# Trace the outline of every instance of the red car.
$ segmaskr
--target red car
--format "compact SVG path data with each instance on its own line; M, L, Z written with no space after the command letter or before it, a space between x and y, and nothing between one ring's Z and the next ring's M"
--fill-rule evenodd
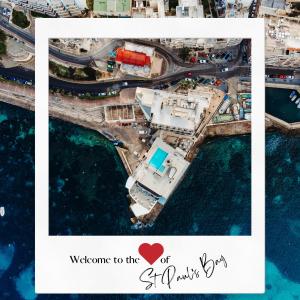
M191 57L190 61L191 63L195 63L197 61L196 57Z

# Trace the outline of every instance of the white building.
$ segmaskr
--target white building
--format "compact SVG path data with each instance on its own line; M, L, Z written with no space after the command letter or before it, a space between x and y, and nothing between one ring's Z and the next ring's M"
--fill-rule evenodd
M193 38L163 38L165 39L160 39L160 43L171 48L179 49L182 48L186 47L191 48L197 48L203 51L208 52L212 50L214 50L223 49L227 47L231 47L239 45L241 43L242 39L236 38L220 39L212 38L203 39L205 38L197 38L199 39Z
M178 5L176 8L176 17L180 17L180 18L184 17L197 18L203 18L204 16L204 11L203 6L201 2L201 0L180 0L178 1Z
M142 77L148 78L156 76L161 74L163 62L163 59L157 56L154 47L144 46L146 45L137 44L129 42L125 42L124 47L117 50L116 62L120 65L120 71L125 74Z
M164 142L159 138L157 138L145 156L144 160L140 164L134 172L128 179L126 183L126 187L129 191L130 196L134 202L130 207L136 217L141 218L145 215L151 212L151 211L157 202L163 206L179 184L189 165L189 162L184 159L180 152Z
M272 16L266 16L265 28L266 30L266 45L265 49L266 53L266 65L278 66L295 68L300 66L300 39L299 35L300 27L300 20L296 21L292 19L284 17L285 18L280 18Z
M130 15L134 18L164 18L165 16L165 11L169 10L168 6L169 2L165 0L154 0L146 1L146 4L144 1L140 0L134 0L133 2L132 11L132 15Z
M13 3L26 9L54 17L75 17L81 15L84 8L81 2L77 2L77 0L12 0L12 4Z
M131 15L132 0L94 0L93 9L94 14L102 16L106 16L125 17L130 17Z
M194 134L204 117L205 111L209 106L212 97L212 93L203 91L199 92L195 91L191 91L186 95L159 90L155 90L144 88L136 88L136 99L145 115L146 119L151 123L151 127L174 132L180 134L190 135Z
M260 14L275 15L278 13L284 12L286 7L286 5L285 0L262 0L259 8L259 12Z
M226 7L225 17L234 18L248 18L249 14L249 10L253 0L241 0L243 1L237 0L229 0L225 3L227 4Z

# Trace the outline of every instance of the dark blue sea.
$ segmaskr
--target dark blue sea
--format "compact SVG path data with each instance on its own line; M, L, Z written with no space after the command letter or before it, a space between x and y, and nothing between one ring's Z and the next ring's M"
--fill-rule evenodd
M221 138L205 142L182 183L170 199L153 226L143 230L134 228L130 220L131 215L129 208L125 183L128 176L113 145L96 132L58 120L51 120L50 124L49 151L50 170L49 174L50 188L49 200L50 210L50 235L130 235L134 234L169 235L251 235L251 171L250 135L233 138Z
M296 103L300 98L299 92L295 91L297 96L296 100L291 101L290 95L294 90L290 89L272 88L266 88L266 112L287 122L291 123L296 122L300 122L300 106L298 109L298 105L300 105L300 101L298 104Z
M266 213L266 240L267 291L265 295L166 295L160 296L154 295L92 296L60 295L35 295L34 290L34 118L33 113L6 104L0 103L0 206L5 206L6 214L0 221L0 299L147 299L262 299L295 300L300 298L300 136L290 136L275 132L267 134L266 151L267 158ZM203 147L182 184L166 206L158 221L167 224L168 211L177 216L184 206L186 214L188 206L177 203L197 199L188 212L190 216L176 219L176 226L168 225L164 233L183 234L250 234L249 213L249 189L244 185L249 179L249 167L250 140L248 136L221 138L208 141ZM53 120L51 129L62 143L68 142L68 151L63 148L56 152L53 160L57 166L52 169L50 195L68 194L61 198L64 204L71 208L65 220L51 224L50 232L61 234L98 234L97 230L83 224L92 224L90 220L95 220L97 212L92 208L97 207L98 193L102 194L106 209L99 211L111 213L110 200L127 195L124 186L126 175L112 146L93 132L78 127ZM222 180L218 181L207 193L212 197L210 201L199 205L204 196L204 188L211 180L201 175L212 170L217 173L225 170L223 176L233 176L229 186L222 186ZM119 234L135 232L128 224L128 209L125 200L119 221L110 229ZM214 220L211 214L200 211L213 208L217 211L225 208L223 219L220 213ZM75 183L87 184L81 192L76 194L69 186ZM162 224L149 228L149 233L161 234ZM85 178L86 171L92 177L103 177L102 185L95 179ZM51 202L55 209L51 212L60 214L58 203ZM74 228L75 222L72 216L78 216L78 229ZM210 233L202 225L209 221ZM193 191L186 197L180 197L188 190ZM109 217L104 214L101 222L107 222ZM71 166L75 170L73 176L69 174ZM232 203L228 202L226 193L230 194ZM79 200L90 200L84 206ZM82 157L73 158L83 150ZM101 148L102 158L96 155ZM213 191L220 188L222 195ZM235 172L240 172L240 178L236 178ZM72 205L67 205L68 196ZM107 177L112 178L112 186ZM54 139L51 143L60 143ZM244 211L240 208L246 204ZM112 190L116 184L118 189ZM120 207L116 212L120 214Z

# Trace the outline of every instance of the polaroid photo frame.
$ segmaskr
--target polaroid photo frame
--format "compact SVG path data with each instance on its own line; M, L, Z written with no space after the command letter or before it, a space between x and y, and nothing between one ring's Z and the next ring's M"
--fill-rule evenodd
M143 293L157 294L170 293L263 293L265 289L265 170L264 83L264 19L192 19L188 18L144 19L122 19L36 19L36 68L35 139L35 169L35 271L36 293L82 293L86 294ZM248 38L252 40L252 120L251 179L252 183L251 200L251 236L49 236L49 147L48 110L49 80L48 76L49 50L49 38L86 38L84 37L105 38ZM150 264L139 253L139 247L145 243L149 243L147 251L150 256L161 255L154 264ZM72 262L70 256L76 256L82 259L80 264ZM151 248L151 244L160 244L164 248L155 245Z

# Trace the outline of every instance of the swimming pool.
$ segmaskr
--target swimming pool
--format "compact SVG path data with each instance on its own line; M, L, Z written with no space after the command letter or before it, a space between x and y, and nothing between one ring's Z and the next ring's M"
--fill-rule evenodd
M160 148L157 148L157 149L150 159L149 164L159 171L163 172L164 168L162 165L164 161L168 155L169 154Z

